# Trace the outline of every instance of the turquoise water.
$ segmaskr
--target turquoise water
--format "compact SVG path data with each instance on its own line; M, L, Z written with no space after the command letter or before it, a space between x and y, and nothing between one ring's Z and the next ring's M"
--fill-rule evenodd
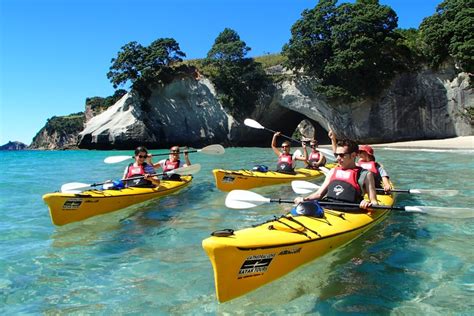
M224 304L218 304L215 298L212 267L201 247L201 241L214 230L226 228L243 228L269 219L285 210L283 206L269 205L247 210L231 210L224 206L225 194L215 188L211 172L213 168L248 168L261 163L273 166L274 158L270 149L248 148L229 148L224 156L212 156L196 153L191 156L192 162L202 164L203 168L190 186L173 195L109 214L61 227L52 226L42 195L59 189L62 184L69 182L91 183L120 177L126 163L109 165L102 162L109 155L131 153L124 151L43 151L0 152L3 170L0 176L0 202L2 218L0 222L0 314L113 314L248 314L252 313L299 314L371 313L422 314L470 314L474 309L474 219L450 219L411 213L394 212L386 221L350 244L293 272L286 276L243 297ZM456 188L462 191L455 199L438 196L399 196L397 204L472 207L474 203L474 151L412 151L377 149L376 156L386 167L399 188ZM294 198L289 186L260 188L254 191L269 197Z

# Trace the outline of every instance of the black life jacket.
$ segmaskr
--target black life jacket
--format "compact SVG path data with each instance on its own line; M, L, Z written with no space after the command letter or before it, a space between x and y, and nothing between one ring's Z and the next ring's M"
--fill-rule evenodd
M328 188L327 199L331 201L339 201L351 203L360 203L363 198L363 183L368 171L360 167L356 167L353 169L343 169L340 167L335 167Z

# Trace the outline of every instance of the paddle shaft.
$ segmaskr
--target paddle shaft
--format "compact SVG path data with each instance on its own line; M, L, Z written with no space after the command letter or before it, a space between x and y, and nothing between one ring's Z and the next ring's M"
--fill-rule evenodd
M335 206L354 207L359 207L359 204L355 203L338 202L318 201L318 203L322 206ZM377 205L373 205L368 208L375 209L400 210L405 211L405 207L396 207ZM270 199L270 202L282 204L282 203L289 204L293 204L294 200L271 199Z
M120 180L123 181L134 180L143 178L146 176L137 176L129 178L125 179ZM99 186L104 184L111 183L109 180L108 182L96 183L89 185L91 187ZM148 175L151 176L156 176L168 174L168 173L172 171L167 172L158 174L157 173L151 174Z

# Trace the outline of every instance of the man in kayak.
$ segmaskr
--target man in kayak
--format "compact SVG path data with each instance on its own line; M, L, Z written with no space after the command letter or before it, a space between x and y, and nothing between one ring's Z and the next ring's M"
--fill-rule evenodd
M324 166L326 163L326 157L320 152L317 150L318 145L317 141L315 139L311 139L310 142L311 151L309 155L309 157L306 151L306 146L303 146L305 157L307 157L306 164L306 168L311 169L318 170L320 166Z
M351 203L359 203L360 209L367 209L371 206L377 204L377 199L373 174L369 172L361 167L357 166L355 160L358 154L359 149L357 144L353 140L344 139L337 142L334 154L339 165L329 171L324 182L318 190L306 197L297 197L295 200L295 205L305 201L318 200L323 199L329 201ZM370 202L363 199L365 193L368 193Z
M296 160L305 161L307 160L307 157L303 157L295 155L290 153L291 149L289 141L284 141L281 146L281 151L277 148L276 141L277 137L281 135L281 132L276 132L273 136L271 146L273 150L278 157L277 172L288 173L294 173L295 163L296 165ZM307 146L303 143L303 149ZM307 155L306 149L305 152Z
M388 174L382 165L381 165L375 161L374 151L372 147L368 145L359 145L359 156L360 158L357 165L363 168L368 170L373 173L375 185L376 188L383 188L386 193L389 193L391 189L391 185L390 183ZM335 151L337 141L336 136L331 129L328 134L328 135L331 140L333 151Z
M148 152L146 148L142 146L136 148L134 156L135 162L128 165L125 169L122 179L126 187L152 187L159 186L160 180L156 177L154 168L151 164L146 162L149 157Z
M372 147L368 145L359 145L359 158L358 165L365 169L369 170L374 175L375 187L378 188L383 188L385 192L390 192L391 188L391 185L389 180L389 176L384 167L375 161L374 151Z
M180 159L180 146L172 146L170 149L170 154L168 159L163 159L153 165L154 168L162 168L164 174L165 173L175 169L192 165L189 159L189 155L187 149L184 152L185 164ZM162 176L164 180L180 180L180 176L177 174L172 174L170 175L166 174Z

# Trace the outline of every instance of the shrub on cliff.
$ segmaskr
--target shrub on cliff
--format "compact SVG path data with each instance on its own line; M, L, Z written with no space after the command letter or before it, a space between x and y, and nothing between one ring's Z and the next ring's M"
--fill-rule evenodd
M123 89L117 89L112 96L104 97L106 98L95 96L97 97L94 97L86 98L86 106L90 106L91 109L94 110L101 108L105 109L116 103L121 97L127 93L127 91Z
M150 92L148 88L150 85L158 83L169 83L174 77L176 73L182 72L182 66L175 69L173 66L178 63L182 62L182 58L186 56L180 49L179 45L173 38L161 38L152 42L149 46L145 47L134 41L124 45L118 53L117 57L111 60L112 64L107 76L115 88L130 81L132 88L142 94L145 98L149 97Z
M260 92L268 83L267 77L260 63L255 62L254 59L245 57L247 53L251 50L235 31L229 28L225 28L218 36L203 63L203 72L210 77L221 96L221 100L226 108L234 115L239 117L249 113L254 107Z
M66 135L70 134L79 133L83 129L85 117L83 112L79 112L65 116L54 116L48 119L45 127L46 131L50 134L56 132L60 134Z
M396 71L405 69L406 62L397 58L404 55L400 48L400 35L394 31L397 27L397 15L390 7L378 4L378 0L359 0L354 3L343 3L337 7L337 0L322 0L312 9L303 11L302 16L292 27L290 40L283 48L283 53L288 59L287 66L297 72L301 71L320 80L316 86L317 90L329 97L351 99L377 95L393 77Z
M470 73L474 73L474 4L472 0L446 0L437 6L436 14L424 19L420 26L420 31L425 44L424 51L431 61L432 66L437 67L449 57L453 57L457 64L462 70Z

